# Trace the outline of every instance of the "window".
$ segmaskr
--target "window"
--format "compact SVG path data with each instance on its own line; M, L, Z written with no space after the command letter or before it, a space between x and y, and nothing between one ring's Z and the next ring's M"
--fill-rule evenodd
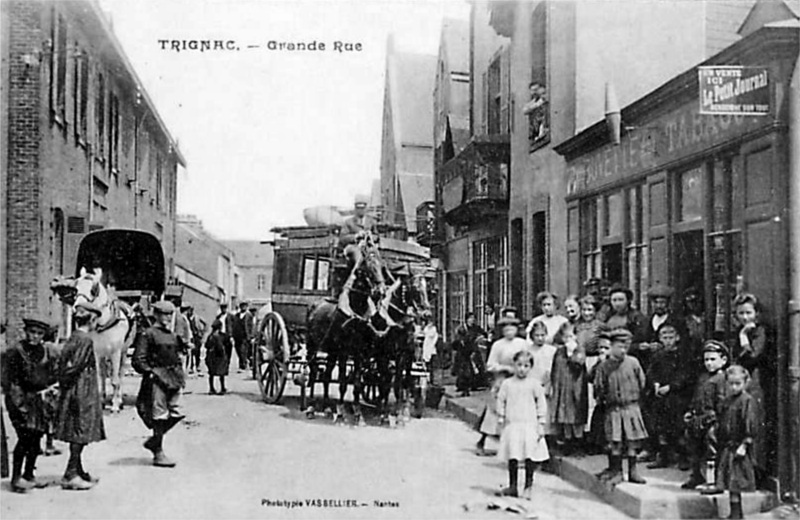
M76 142L85 143L87 136L87 118L88 96L88 57L85 52L79 51L74 62L74 109L75 131Z
M119 139L120 133L119 128L120 124L119 103L119 99L117 95L110 91L109 96L109 110L108 133L109 146L108 150L109 158L109 170L115 173L119 171Z
M703 183L703 172L706 165L702 165L679 175L679 188L678 192L679 202L678 206L679 222L694 222L702 219L703 201L704 196Z
M257 277L257 290L260 291L265 291L267 288L267 276L264 274L258 274Z
M317 274L316 289L320 291L328 291L328 285L330 269L330 261L318 259L317 268Z
M449 335L454 334L455 329L461 324L467 311L467 273L459 272L461 273L448 273L448 297Z
M67 60L67 30L66 23L63 16L57 12L54 6L51 14L53 19L51 38L52 43L50 88L51 108L54 118L59 122L64 123L66 118Z
M585 279L596 278L602 278L602 273L601 252L600 245L601 241L599 236L601 227L599 224L600 216L598 209L597 199L590 199L582 202L580 207L581 229L581 239Z
M54 221L53 225L54 229L53 233L54 241L54 258L55 274L64 274L64 263L65 257L64 253L65 237L65 230L64 213L60 208L56 208L54 212Z
M531 79L529 87L530 98L523 108L523 113L528 117L529 127L528 134L531 151L548 142L550 130L549 123L549 105L547 69L547 5L546 1L541 1L533 11L531 19Z
M635 298L639 298L639 308L643 310L645 288L644 283L646 276L646 259L647 249L643 229L643 188L640 184L625 190L626 202L626 236L627 286L633 291ZM666 283L665 279L662 283Z
M721 333L729 332L733 327L733 311L731 303L736 294L741 290L743 282L742 230L733 224L734 175L740 176L739 172L734 172L732 159L729 157L715 162L712 177L712 231L708 236L709 261L711 265L712 300L711 305L714 315L714 331Z
M478 322L485 326L484 306L488 304L494 306L507 306L511 304L511 270L509 258L509 245L507 236L502 236L479 241L473 242L473 268L474 284L473 288L474 296L473 303Z
M156 155L156 204L159 209L161 208L163 200L164 183L163 174L163 164L162 155L159 151Z
M303 270L302 289L312 291L327 291L329 287L330 260L313 256L306 256L303 260Z
M502 107L501 88L501 57L497 56L488 68L487 91L488 114L487 113L488 123L487 134L501 134L501 111Z
M307 290L314 290L315 280L315 259L312 257L305 257L303 265L303 278L302 289Z
M96 122L95 126L96 130L95 142L97 143L97 157L103 160L105 155L106 129L106 95L104 75L101 72L97 77L97 86L95 104L95 116Z
M607 195L603 198L604 204L604 237L617 237L622 235L622 192L617 192L612 194Z

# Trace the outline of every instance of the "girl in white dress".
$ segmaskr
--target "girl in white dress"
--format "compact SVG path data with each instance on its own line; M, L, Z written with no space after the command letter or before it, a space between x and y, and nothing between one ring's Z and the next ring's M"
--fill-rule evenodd
M497 396L497 406L498 422L502 428L498 457L508 462L509 480L510 486L500 493L505 496L518 496L518 470L520 459L525 461L525 485L524 495L530 499L536 462L546 461L549 457L544 431L547 414L547 406L543 388L536 378L528 376L534 362L532 353L524 349L513 356L515 375L503 381Z
M542 313L531 320L526 329L526 336L530 342L533 325L538 322L543 322L547 329L546 343L552 345L555 334L563 324L569 321L567 318L557 313L558 307L558 295L545 291L538 294L536 298Z

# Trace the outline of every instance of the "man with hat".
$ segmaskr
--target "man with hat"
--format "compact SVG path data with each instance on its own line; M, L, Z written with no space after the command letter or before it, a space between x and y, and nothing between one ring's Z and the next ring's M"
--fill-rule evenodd
M220 312L214 319L220 321L221 327L221 332L231 337L235 328L235 317L233 313L228 312L228 304L224 301L220 303ZM226 351L225 354L229 364L233 351L233 340L227 342L225 347Z
M248 369L248 350L247 346L248 334L247 326L246 322L248 318L247 309L248 305L246 301L239 302L239 311L234 315L233 324L232 337L237 355L239 372Z
M378 234L377 225L377 221L371 216L367 214L368 197L361 195L355 196L354 211L354 215L346 219L340 231L339 243L344 247L344 253L346 257L351 258L355 263L360 255L357 245L358 240L366 233L369 232L377 238Z
M143 445L154 454L153 465L161 467L174 467L175 463L163 453L163 436L177 423L184 418L179 409L181 390L186 384L179 354L179 339L169 328L176 308L170 303L165 301L158 301L153 307L156 323L137 338L132 364L133 368L143 376L137 402L137 410L145 425L153 430L153 435Z
M727 389L724 369L728 362L729 352L726 345L716 340L709 340L703 346L703 362L705 371L698 379L689 411L684 415L684 421L687 425L690 456L692 465L692 473L690 479L681 486L685 489L692 489L707 483L712 489L714 482L714 461L716 454L716 442L714 431L717 419L721 416ZM704 465L707 469L706 475L702 474Z
M3 361L3 389L9 418L17 434L18 441L13 453L11 487L14 492L24 492L35 487L43 487L35 478L34 473L37 458L41 451L41 439L48 429L48 407L45 401L48 388L56 383L57 351L53 345L45 342L44 338L51 328L50 323L43 317L27 317L23 319L25 338L15 347L6 352Z

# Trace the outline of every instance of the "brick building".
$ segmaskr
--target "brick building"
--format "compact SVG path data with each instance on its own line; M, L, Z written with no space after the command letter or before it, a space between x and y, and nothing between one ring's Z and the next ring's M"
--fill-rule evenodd
M49 290L49 283L58 274L75 274L77 249L81 239L88 231L106 228L133 228L148 231L161 240L168 277L171 273L175 251L176 170L186 163L113 32L97 1L7 1L2 2L2 145L2 249L0 310L13 331L18 329L23 315L36 312L48 314L56 321L61 305Z

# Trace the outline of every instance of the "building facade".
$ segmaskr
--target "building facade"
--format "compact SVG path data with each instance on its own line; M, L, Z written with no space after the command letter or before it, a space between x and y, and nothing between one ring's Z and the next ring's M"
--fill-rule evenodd
M791 274L787 244L792 227L799 226L797 208L791 208L788 195L792 176L789 129L798 123L799 112L790 119L789 100L799 98L800 85L790 86L793 71L797 75L800 26L795 19L792 25L779 23L759 29L701 64L705 66L750 66L750 74L764 75L760 85L770 109L765 115L718 115L701 113L698 68L692 68L622 109L621 118L625 127L617 145L610 141L606 121L601 121L554 147L566 159L567 269L569 286L577 287L582 280L597 273L637 288L661 282L674 286L678 295L693 291L701 295L706 337L738 342L738 333L732 301L742 292L754 293L763 307L760 319L774 334L762 364L768 458L776 489L797 489L798 445L793 423L797 421L796 397L789 393L798 368L790 364L793 346L789 340L789 312Z
M218 314L220 303L226 303L233 307L237 305L243 292L243 282L242 275L238 268L233 250L206 230L198 218L191 215L180 215L176 228L176 244L175 277L177 285L182 287L182 302L195 307L195 312L209 322Z
M3 257L2 309L13 332L20 325L23 314L48 313L55 323L62 310L59 302L48 289L54 276L75 274L77 249L82 237L92 230L108 228L133 228L150 232L161 241L168 274L172 269L175 253L176 169L186 163L116 38L104 13L95 0L30 2L10 0L2 3L4 24L2 58L3 86Z
M390 36L387 45L382 130L380 174L382 222L388 225L392 236L403 239L417 234L416 210L421 203L433 200L433 144L430 126L435 65L435 56L398 52L394 47L393 40Z
M232 241L227 240L222 242L233 252L241 282L241 291L239 295L240 301L247 301L251 306L271 308L271 299L274 257L272 244L264 242L251 240L247 241L241 240Z

